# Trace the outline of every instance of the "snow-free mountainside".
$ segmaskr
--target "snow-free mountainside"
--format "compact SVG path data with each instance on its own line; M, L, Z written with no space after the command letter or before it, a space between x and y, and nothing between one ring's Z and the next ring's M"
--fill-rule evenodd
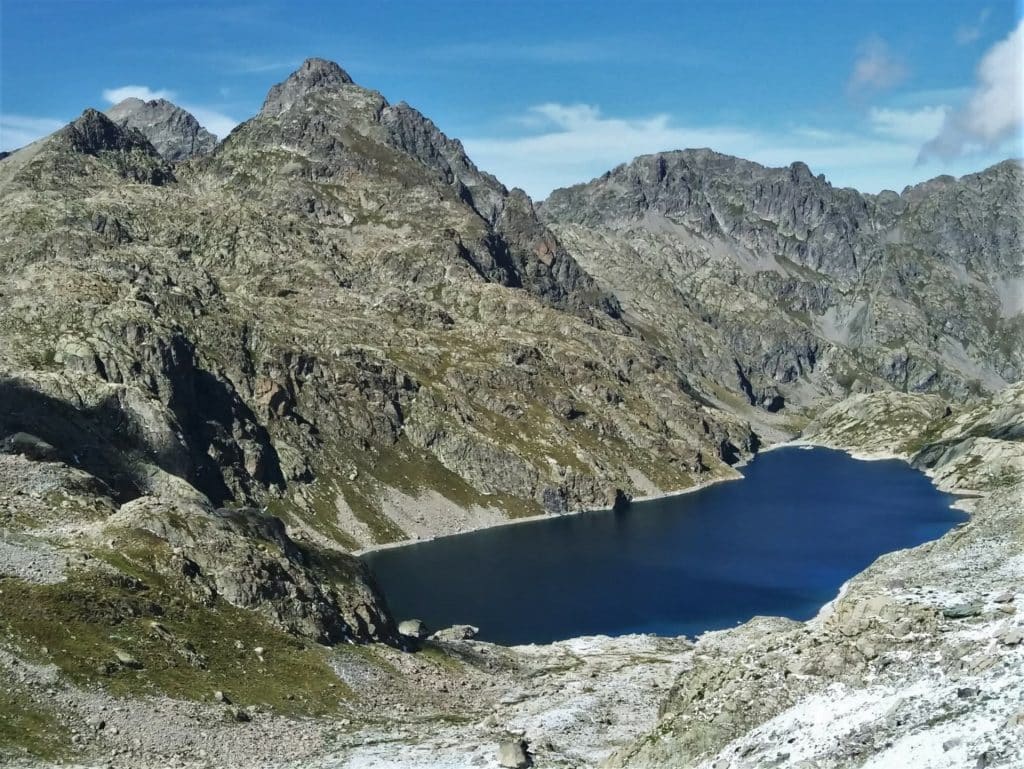
M1024 168L1012 159L962 179L945 178L873 196L834 187L800 162L779 170L700 149L646 156L536 203L476 167L461 147L416 110L356 84L337 64L312 58L268 93L261 112L219 140L171 102L130 99L104 113L91 109L57 132L0 159L0 761L12 765L438 767L499 766L763 767L1015 766L1024 761L1024 620L1016 615L1024 574ZM482 528L513 519L627 505L630 500L740 476L736 467L766 446L795 438L860 454L904 457L946 489L970 493L971 520L934 543L881 557L811 623L765 618L694 640L649 637L591 638L512 649L479 642L457 627L424 640L397 619L355 552L366 547Z

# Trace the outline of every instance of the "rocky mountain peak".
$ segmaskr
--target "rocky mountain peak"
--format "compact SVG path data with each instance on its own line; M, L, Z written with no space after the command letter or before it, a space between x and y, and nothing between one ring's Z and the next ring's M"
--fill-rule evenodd
M307 58L303 64L284 81L273 86L268 93L260 113L262 115L277 115L286 110L299 99L311 91L323 89L333 89L347 85L353 85L354 81L337 63L319 58Z
M74 151L86 154L97 154L104 151L118 151L136 148L153 150L152 146L141 133L131 130L125 130L100 111L88 107L79 117L57 132L57 136L67 144Z
M211 152L217 143L217 137L204 128L191 113L164 99L146 100L130 97L109 109L106 114L113 121L122 127L138 129L153 145L163 158L173 163Z
M70 151L78 155L94 156L122 177L145 183L160 185L174 178L171 168L143 133L134 128L120 126L100 111L89 107L75 120L55 133L48 141L49 146L60 151Z

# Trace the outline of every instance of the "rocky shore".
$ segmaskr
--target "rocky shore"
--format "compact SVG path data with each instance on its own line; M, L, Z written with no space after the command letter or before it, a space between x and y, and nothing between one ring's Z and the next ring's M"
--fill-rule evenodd
M858 396L827 410L803 432L808 442L847 450L867 458L898 456L927 471L942 490L970 493L956 503L971 514L970 520L934 542L883 556L845 586L839 597L807 624L759 618L736 630L704 635L695 646L692 670L680 677L661 709L657 727L608 761L608 767L800 767L805 768L1019 766L1024 759L1024 622L1018 614L1024 593L1024 387L1008 387L988 403L955 412L934 400L892 392Z

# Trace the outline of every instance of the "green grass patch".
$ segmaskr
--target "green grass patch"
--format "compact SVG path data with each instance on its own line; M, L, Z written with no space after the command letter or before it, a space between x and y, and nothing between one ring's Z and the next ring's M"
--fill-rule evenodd
M51 761L59 761L67 758L70 752L70 734L53 712L45 709L33 702L25 692L3 685L0 689L0 763L17 759L33 759Z
M0 582L0 631L20 647L26 657L56 664L74 683L100 686L115 695L163 694L182 699L210 701L214 691L224 691L237 705L263 705L277 712L298 715L332 714L349 692L328 667L325 649L274 628L257 613L239 609L218 600L206 605L187 597L155 576L148 582L131 575L94 570L73 572L66 582L55 585L35 585L9 578ZM139 665L118 663L117 651L127 652ZM264 648L263 661L251 650L258 645Z

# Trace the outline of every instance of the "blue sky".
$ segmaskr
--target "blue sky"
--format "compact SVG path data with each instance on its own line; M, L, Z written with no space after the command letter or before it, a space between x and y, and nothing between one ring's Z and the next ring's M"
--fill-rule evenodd
M0 0L0 148L12 149L53 130L89 106L104 108L125 95L165 95L189 109L218 135L257 112L267 90L310 55L336 60L361 84L418 107L450 135L461 139L478 165L541 199L553 188L589 179L641 153L703 145L772 165L802 160L837 184L869 191L901 187L941 173L965 174L1007 157L1022 157L1021 10L1015 2L958 2L895 0L884 2L587 2L518 0L457 2L184 2L100 0Z

